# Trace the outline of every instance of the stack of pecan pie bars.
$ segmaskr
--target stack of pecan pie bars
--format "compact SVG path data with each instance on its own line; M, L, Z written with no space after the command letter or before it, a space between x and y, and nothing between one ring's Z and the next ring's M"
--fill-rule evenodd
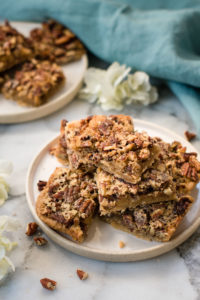
M13 27L12 27L7 20L4 24L0 26L0 89L5 98L15 100L19 105L34 106L39 106L45 103L52 94L59 88L60 88L65 79L64 73L58 64L62 65L74 61L79 60L85 52L84 46L72 32L68 29L54 20L50 20L43 23L41 28L36 28L31 31L29 37L27 38Z
M179 142L167 143L158 138L151 137L145 132L139 132L134 129L132 118L124 115L99 116L100 115L73 122L62 121L60 137L57 146L50 151L63 165L54 171L47 183L40 181L38 186L42 186L36 205L37 212L40 218L53 229L67 234L77 241L82 242L87 234L88 228L91 224L96 214L104 221L117 228L141 238L163 242L169 241L178 226L191 207L194 201L189 194L199 181L200 177L200 163L197 159L197 153L187 153L185 148Z

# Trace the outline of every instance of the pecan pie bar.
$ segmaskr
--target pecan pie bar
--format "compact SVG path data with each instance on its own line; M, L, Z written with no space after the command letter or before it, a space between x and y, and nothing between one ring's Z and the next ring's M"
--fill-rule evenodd
M65 167L55 168L54 172L50 177L45 188L41 192L38 197L36 204L36 210L40 219L53 229L68 235L74 240L82 243L87 234L88 228L92 221L96 209L97 189L93 178L93 174L84 173L80 170L73 170Z
M141 205L175 199L177 200L176 186L174 182L172 177L167 173L151 168L145 171L142 175L141 180L136 184L128 183L123 180L116 177L98 168L95 178L97 183L99 198L99 210L101 215L109 215L118 212L123 213L127 209L132 209L139 205Z
M26 38L10 25L8 21L5 21L5 24L0 26L0 72L7 70L16 65L25 61L33 56L33 48L32 50L31 42Z
M43 23L41 28L36 28L31 31L31 39L33 43L35 50L35 54L38 59L46 59L51 61L55 61L56 63L61 64L67 63L73 61L79 60L85 52L84 46L76 37L71 31L61 24L54 20L50 20Z
M127 181L128 182L135 183L139 181L142 173L149 167L150 167L158 154L159 149L152 139L144 132L140 133L135 131L133 125L131 117L123 115L109 116L99 116L97 115L78 121L67 123L65 129L65 137L69 162L75 168L81 167L82 165L89 169L96 167L100 167L106 171L115 175Z
M113 212L122 212L127 208L131 209L138 205L171 200L178 200L178 195L187 193L192 190L199 181L200 175L200 163L196 157L196 153L185 153L186 149L182 147L180 143L175 142L169 144L157 139L160 149L159 155L156 159L152 166L143 173L140 181L136 184L127 183L127 182L108 173L99 168L97 171L95 178L97 183L99 196L100 209L101 215L108 215Z
M116 214L109 217L101 217L102 219L116 228L125 231L134 235L140 238L149 240L154 241L165 242L169 241L176 230L178 226L186 214L189 210L193 202L193 198L187 195L181 197L178 202L172 200L172 201L150 204L142 206L138 206L132 210L128 210L122 214Z
M50 95L57 90L64 81L64 75L60 67L54 63L51 63L47 61L38 61L32 58L32 60L23 64L20 69L15 72L13 78L8 79L5 83L2 88L2 92L6 98L15 100L20 104L24 105L35 106L39 106L45 103Z

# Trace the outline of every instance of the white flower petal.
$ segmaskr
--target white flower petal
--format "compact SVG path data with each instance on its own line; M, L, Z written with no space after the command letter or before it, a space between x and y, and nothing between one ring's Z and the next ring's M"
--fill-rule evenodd
M115 62L107 69L106 76L108 81L115 87L123 81L127 76L130 73L131 69L132 68L126 68L126 66L124 65L120 65L119 63Z
M4 258L7 262L8 264L11 268L14 273L15 270L15 266L14 265L8 256L5 256Z
M5 258L4 257L1 261L0 259L0 281L3 280L6 276L8 272L10 266Z
M6 256L6 252L10 251L18 244L15 242L13 242L8 238L2 235L3 232L6 231L14 231L19 228L19 222L13 218L5 215L4 216L0 216L0 281L4 279L8 273L11 268L13 272L14 270L15 272L15 267L11 260L10 260L8 256Z
M0 245L0 260L1 260L5 257L6 251L3 245Z
M0 175L10 175L13 169L13 166L11 162L6 160L0 159Z
M6 183L5 184L2 182L0 182L0 198L2 198L7 199L8 195L8 187Z
M19 221L11 217L4 215L2 216L0 216L0 234L4 231L10 232L12 231L16 231L20 226Z
M10 259L6 256L4 258L0 260L0 281L4 279L7 275L9 271L10 267L12 270L13 271L15 271L15 267Z
M10 251L18 244L15 242L11 242L10 239L4 236L0 235L0 245L4 247L6 250L6 251Z

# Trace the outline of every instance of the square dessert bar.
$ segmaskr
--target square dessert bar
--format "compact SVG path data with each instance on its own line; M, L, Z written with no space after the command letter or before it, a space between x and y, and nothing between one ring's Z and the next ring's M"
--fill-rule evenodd
M50 177L45 187L39 195L36 204L36 211L40 219L50 227L57 231L67 234L74 240L82 243L87 234L88 228L92 221L96 208L97 192L96 183L94 182L93 175L84 173L80 170L73 170L63 167L55 169L54 173Z
M131 184L104 171L100 168L98 168L95 178L97 183L99 198L100 211L101 215L108 215L114 212L122 212L127 208L131 209L139 205L171 200L178 200L179 196L187 193L192 190L199 181L200 175L200 163L196 157L196 153L185 153L186 149L182 147L180 143L175 142L171 144L166 143L158 139L157 143L159 144L160 150L159 155L154 162L151 167L142 173L141 180L136 184ZM185 169L190 171L185 172Z
M193 202L193 198L187 195L181 197L178 202L173 200L167 202L155 203L142 206L138 206L132 210L128 210L122 214L116 214L109 217L107 216L102 217L102 219L116 228L125 231L134 235L137 237L152 241L165 242L169 241L176 230L178 226L191 207Z
M60 67L54 63L51 63L47 61L42 61L42 62L32 59L32 60L23 64L14 74L13 78L9 78L5 83L2 88L2 92L6 98L15 100L20 104L30 106L39 106L45 103L48 98L51 94L57 90L64 81L64 75Z
M100 167L104 170L121 178L130 183L137 183L140 179L143 172L149 167L150 167L158 154L159 150L153 139L148 136L145 132L140 133L134 130L133 122L131 117L123 115L99 116L98 115L89 117L83 120L67 123L65 129L65 136L67 147L68 158L71 165L75 168L85 165L89 169L92 167Z
M172 177L167 173L154 169L149 169L144 172L140 181L136 184L128 183L123 180L116 177L98 168L95 178L97 183L99 198L99 210L101 215L109 215L116 212L123 213L127 209L132 209L139 205L141 205L158 202L164 201L168 201L173 199L177 200L178 198L176 191L176 186L174 182Z
M85 52L84 46L76 37L71 31L61 24L54 20L50 20L43 23L41 28L36 28L31 31L31 39L33 43L35 51L35 54L38 59L46 59L51 61L55 61L56 63L61 64L67 63L73 61L79 60Z
M0 26L0 72L7 70L16 65L25 61L33 56L33 48L32 50L31 42L26 38L10 25L8 21L6 21L5 24Z

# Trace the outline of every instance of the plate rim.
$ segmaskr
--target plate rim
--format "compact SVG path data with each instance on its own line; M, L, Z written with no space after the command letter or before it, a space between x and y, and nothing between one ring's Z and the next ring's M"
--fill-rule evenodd
M75 242L69 240L61 236L60 234L53 230L40 220L35 211L35 207L32 203L31 188L33 181L31 178L31 176L37 166L37 162L40 160L40 156L49 149L50 146L55 143L59 136L59 134L41 147L37 154L32 160L29 166L26 178L26 199L30 210L34 218L39 225L48 237L56 243L68 250L76 254L92 259L103 261L118 262L122 262L139 261L148 259L159 256L172 250L181 244L186 240L196 231L200 224L200 215L192 222L190 226L175 238L168 242L158 244L151 247L147 249L141 250L131 250L125 253L117 251L105 252L107 251L89 247L85 247ZM183 141L183 137L177 134L172 132L172 131L154 123L147 121L133 118L135 124L143 124L148 125L152 127L157 128L172 136L177 140ZM195 152L199 153L195 147L190 143L184 139L184 143L189 145L193 148Z
M75 87L73 87L69 88L67 95L61 95L57 98L54 101L45 103L45 104L38 107L30 107L30 109L26 111L19 112L12 114L7 113L5 114L0 114L0 124L15 124L27 122L42 118L43 117L47 116L57 111L66 105L70 102L71 102L78 92L81 87L83 80L85 72L88 66L88 58L87 54L84 54L81 59L83 62L83 73L79 81L78 80ZM42 24L38 22L28 22L12 21L11 19L10 23L15 25L16 24L20 25L21 24L24 26L28 24L29 25L34 25L35 23L35 27ZM73 64L79 62L77 61L73 62L70 62Z

